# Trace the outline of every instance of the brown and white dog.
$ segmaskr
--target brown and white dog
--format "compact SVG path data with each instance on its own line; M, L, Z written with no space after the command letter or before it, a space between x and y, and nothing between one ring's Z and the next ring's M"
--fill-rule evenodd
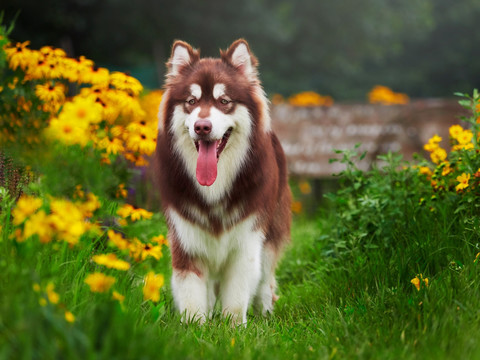
M287 181L286 159L278 139L272 131L267 100L257 75L257 62L245 40L237 40L218 58L200 58L199 52L183 41L174 42L168 68L165 90L159 112L159 128L155 164L155 173L169 230L168 235L171 245L173 271L171 284L176 305L187 321L197 320L203 323L213 310L217 296L221 302L223 313L237 323L246 323L247 310L252 301L255 308L264 315L272 311L276 296L275 267L284 244L289 241L291 216L290 208L291 196Z

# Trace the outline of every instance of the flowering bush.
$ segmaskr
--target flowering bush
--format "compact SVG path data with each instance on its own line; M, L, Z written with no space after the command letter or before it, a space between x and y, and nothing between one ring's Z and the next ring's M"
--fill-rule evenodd
M146 157L154 151L156 135L156 119L142 107L139 96L143 88L138 80L121 72L110 73L107 69L98 67L90 60L82 56L76 59L67 57L64 50L46 46L38 50L30 50L28 41L14 45L8 44L4 49L11 72L4 74L4 81L7 85L2 87L2 96L5 100L2 105L0 123L2 130L0 137L1 143L17 143L23 145L32 145L47 141L56 140L68 145L91 146L100 152L103 160L109 163L116 155L121 154L127 159L137 165L146 165ZM152 95L161 96L158 92ZM151 94L147 101L151 101Z
M458 201L464 205L474 203L479 195L480 175L480 149L478 141L480 134L480 96L476 89L472 96L465 94L460 94L466 98L459 102L471 112L471 116L461 118L471 127L466 129L460 125L452 125L449 130L449 136L450 152L440 146L442 138L437 135L433 136L423 148L429 153L431 162L425 161L417 167L424 180L430 184L431 194L425 194L425 198L420 199L422 204L428 201L434 211L436 207L435 203L439 198Z
M8 260L19 263L26 262L34 274L33 289L39 296L40 305L60 308L67 323L75 322L74 311L66 310L70 305L60 301L68 296L55 289L54 283L67 294L71 288L57 285L60 272L54 272L56 262L63 263L66 270L70 264L80 263L81 267L72 272L84 279L72 285L76 294L87 288L93 293L110 294L109 301L123 302L128 295L124 290L135 287L145 294L144 300L159 302L163 275L157 274L159 261L163 256L163 247L168 245L163 235L165 227L159 215L124 202L126 197L135 204L135 197L128 193L128 184L137 167L146 165L155 148L157 119L156 114L162 94L159 90L143 95L143 88L138 80L126 74L99 67L85 57L71 58L61 49L45 46L38 50L29 49L29 42L10 44L5 29L0 27L0 133L0 226L3 251L13 254ZM37 271L43 260L35 255L48 248L52 269L48 277Z

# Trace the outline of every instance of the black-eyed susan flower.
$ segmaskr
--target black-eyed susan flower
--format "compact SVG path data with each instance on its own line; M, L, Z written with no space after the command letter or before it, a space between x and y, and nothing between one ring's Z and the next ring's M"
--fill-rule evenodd
M164 278L162 274L155 274L152 270L144 277L144 283L143 292L144 300L150 300L157 303L160 299L160 290L164 283Z
M89 274L85 279L84 282L90 287L90 291L100 293L108 292L112 286L116 281L115 277L109 276L99 272Z
M91 66L80 73L78 79L79 83L87 83L95 85L108 85L109 81L109 77L110 73L109 73L108 69L100 67L95 66Z
M110 138L107 136L100 140L99 140L97 144L99 149L105 150L107 154L111 154L116 155L122 153L125 149L123 143L120 139L116 138Z
M6 46L5 50L9 64L9 67L15 70L19 67L25 71L29 67L30 67L38 61L38 52L33 51L28 48L30 41L26 41L22 43L18 43L13 47Z
M45 102L52 103L60 105L64 102L66 89L62 83L58 82L57 83L47 82L48 83L36 85L35 89L35 93L37 97L41 100Z
M137 97L143 89L143 87L140 82L136 79L124 73L120 72L113 72L110 76L110 82L116 89L125 91Z

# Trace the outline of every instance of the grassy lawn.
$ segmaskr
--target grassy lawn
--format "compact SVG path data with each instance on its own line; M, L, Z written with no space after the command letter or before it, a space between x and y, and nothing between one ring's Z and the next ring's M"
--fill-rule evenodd
M86 272L91 270L91 248L75 251L63 246L17 243L3 239L1 244L0 341L0 358L12 359L51 358L136 358L153 359L165 357L174 358L260 358L264 359L295 358L340 358L425 359L480 358L480 346L477 341L480 335L479 269L473 262L475 255L471 248L477 236L472 230L469 236L445 233L453 224L423 232L414 225L399 236L391 247L375 248L354 255L347 252L339 256L328 240L336 215L332 213L313 220L296 219L293 228L293 242L286 254L278 272L281 294L274 315L266 319L250 315L247 328L233 328L219 316L203 326L181 324L172 304L168 281L162 290L162 298L158 305L143 301L139 288L131 286L142 279L126 275L116 289L127 295L122 306L105 294L91 294L83 280ZM33 283L41 283L42 278L52 279L60 298L59 304L38 305L43 293L33 290ZM417 291L410 281L421 267L432 267L428 286ZM168 278L168 254L159 261L156 269ZM75 313L76 319L72 324L63 319L63 306Z

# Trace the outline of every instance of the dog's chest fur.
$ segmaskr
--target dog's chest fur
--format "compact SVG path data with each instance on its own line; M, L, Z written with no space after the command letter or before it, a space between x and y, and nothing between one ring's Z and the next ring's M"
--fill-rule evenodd
M261 246L262 241L258 244L258 238L263 239L263 234L255 229L257 218L254 214L238 222L233 226L229 226L226 230L215 236L203 226L199 226L184 218L177 212L172 209L167 212L168 220L175 229L184 250L198 261L196 265L203 267L202 272L208 272L210 277L217 277L222 275L221 272L227 262L233 257L253 252L260 256Z

